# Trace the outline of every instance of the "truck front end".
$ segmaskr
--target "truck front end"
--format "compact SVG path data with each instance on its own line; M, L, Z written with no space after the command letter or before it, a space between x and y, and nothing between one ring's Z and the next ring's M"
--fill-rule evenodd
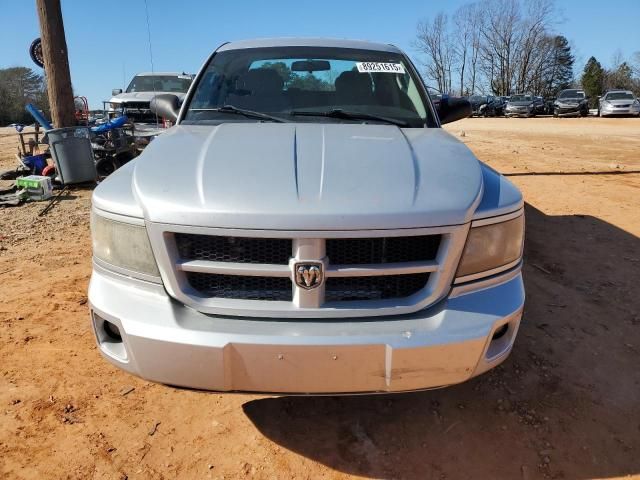
M511 183L475 158L468 148L443 131L412 64L396 47L360 42L288 39L226 44L214 54L196 80L201 86L186 100L176 126L151 143L142 155L110 176L94 192L92 222L94 254L89 296L92 324L100 351L111 364L155 382L205 390L316 394L411 391L445 386L465 381L500 364L511 352L522 315L524 292L521 272L524 232L523 196ZM311 107L312 102L330 102L330 110ZM376 105L376 109L353 106L357 101ZM253 107L240 111L242 101Z

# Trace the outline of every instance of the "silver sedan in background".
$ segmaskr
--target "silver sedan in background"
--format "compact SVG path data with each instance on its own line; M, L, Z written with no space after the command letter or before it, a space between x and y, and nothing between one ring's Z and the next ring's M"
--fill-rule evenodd
M623 90L612 90L604 94L599 100L599 107L598 112L600 117L612 115L631 115L640 116L640 100L636 99L634 95L631 91Z
M534 106L534 99L532 95L526 94L516 94L511 96L506 105L505 112L506 117L518 116L523 117L529 117L535 115Z

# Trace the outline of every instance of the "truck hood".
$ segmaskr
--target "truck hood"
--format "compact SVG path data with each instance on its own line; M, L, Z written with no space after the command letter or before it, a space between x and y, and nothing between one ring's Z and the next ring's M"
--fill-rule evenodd
M132 179L133 193L147 221L172 224L245 229L338 230L407 228L462 224L470 220L482 194L482 172L479 162L466 146L441 129L401 129L391 125L275 123L227 123L217 126L179 126L172 128L152 142L135 162Z
M157 95L164 94L169 94L176 95L181 100L187 95L183 93L156 91L158 92L138 92L122 93L118 95L111 98L109 102L114 103L139 102L150 102L152 98Z

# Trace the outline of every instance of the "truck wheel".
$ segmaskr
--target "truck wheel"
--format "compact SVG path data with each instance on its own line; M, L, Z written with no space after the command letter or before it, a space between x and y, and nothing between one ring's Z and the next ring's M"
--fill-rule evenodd
M103 178L108 176L115 171L118 167L114 158L109 157L105 157L96 161L96 169L99 176Z

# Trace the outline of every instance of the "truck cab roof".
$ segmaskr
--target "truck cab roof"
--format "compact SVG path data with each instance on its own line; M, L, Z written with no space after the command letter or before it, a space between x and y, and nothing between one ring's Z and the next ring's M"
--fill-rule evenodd
M222 51L255 48L274 47L294 47L298 46L321 47L348 48L366 50L383 51L395 53L401 53L403 52L394 45L360 40L338 39L315 37L281 37L277 38L266 38L234 41L226 43L219 47L217 51Z

